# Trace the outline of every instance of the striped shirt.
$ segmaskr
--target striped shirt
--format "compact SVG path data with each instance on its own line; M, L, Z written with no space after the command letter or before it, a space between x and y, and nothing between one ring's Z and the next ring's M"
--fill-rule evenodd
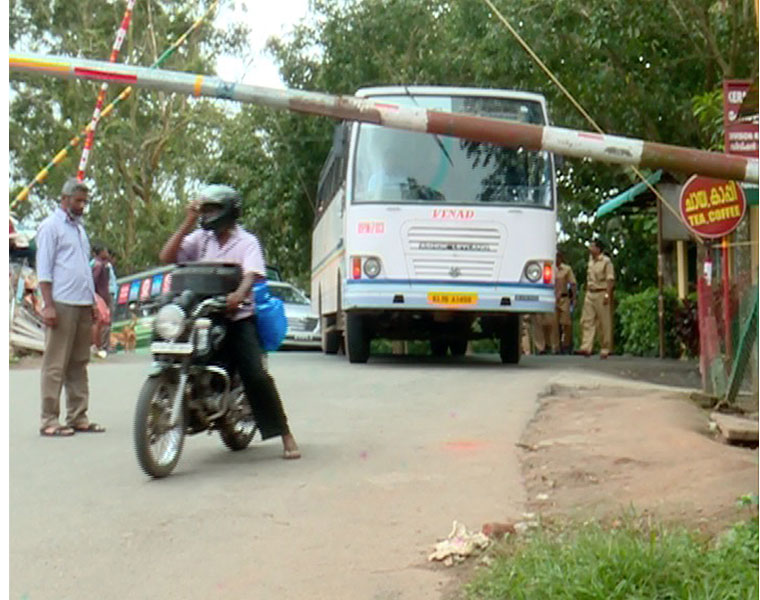
M92 305L94 301L94 284L89 264L90 248L89 240L80 219L71 217L59 207L40 224L36 238L37 250L36 263L38 282L52 282L52 295L55 302L74 305Z

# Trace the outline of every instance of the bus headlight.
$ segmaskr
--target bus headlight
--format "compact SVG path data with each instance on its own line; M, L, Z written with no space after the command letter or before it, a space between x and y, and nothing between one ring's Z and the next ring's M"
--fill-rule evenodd
M184 329L185 320L186 316L184 310L176 304L168 304L160 309L157 314L154 321L154 328L159 337L168 341L174 341L180 336Z
M524 271L525 275L528 280L534 283L539 281L541 279L543 272L542 266L538 262L532 261L526 265Z
M365 259L363 267L364 273L370 278L376 278L379 274L381 270L381 265L379 259L375 257L370 257Z

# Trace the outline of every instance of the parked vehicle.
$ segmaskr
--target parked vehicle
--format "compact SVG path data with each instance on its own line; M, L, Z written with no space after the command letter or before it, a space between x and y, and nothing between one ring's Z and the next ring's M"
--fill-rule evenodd
M118 293L114 303L111 332L115 335L114 340L119 340L122 332L127 328L135 341L135 348L146 348L149 344L151 339L152 325L154 316L159 307L161 296L170 290L172 273L176 265L167 265L117 278ZM281 281L281 276L278 268L267 265L267 277L269 281Z
M239 377L228 372L220 354L227 328L226 313L226 295L237 288L242 276L240 266L221 263L188 263L178 266L173 273L170 287L156 313L150 347L153 358L151 369L138 397L134 421L133 438L138 463L145 473L155 478L168 477L178 462L183 448L185 436L206 431L219 431L223 443L231 450L241 450L247 447L255 434L256 426Z
M300 290L287 282L274 282L270 281L268 285L271 294L282 299L288 324L287 334L280 348L321 348L321 334L318 317L312 309L310 299Z

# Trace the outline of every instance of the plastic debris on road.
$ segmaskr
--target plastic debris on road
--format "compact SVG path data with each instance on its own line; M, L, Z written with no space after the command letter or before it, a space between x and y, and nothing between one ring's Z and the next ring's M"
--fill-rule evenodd
M432 554L428 557L428 561L442 561L447 567L462 562L469 556L488 547L491 541L488 537L481 532L469 532L464 524L454 521L451 532L447 538L437 543Z

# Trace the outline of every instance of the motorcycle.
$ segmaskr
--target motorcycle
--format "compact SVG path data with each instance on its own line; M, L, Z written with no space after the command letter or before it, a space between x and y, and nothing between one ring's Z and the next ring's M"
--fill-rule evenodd
M154 320L151 347L153 362L137 401L133 433L135 450L139 465L145 473L154 478L166 477L172 472L180 459L186 435L218 431L224 444L232 451L244 450L250 444L257 428L239 376L225 365L221 351L226 334L226 295L237 288L242 276L239 265L220 263L187 263L178 265L171 275L171 290L162 299Z

